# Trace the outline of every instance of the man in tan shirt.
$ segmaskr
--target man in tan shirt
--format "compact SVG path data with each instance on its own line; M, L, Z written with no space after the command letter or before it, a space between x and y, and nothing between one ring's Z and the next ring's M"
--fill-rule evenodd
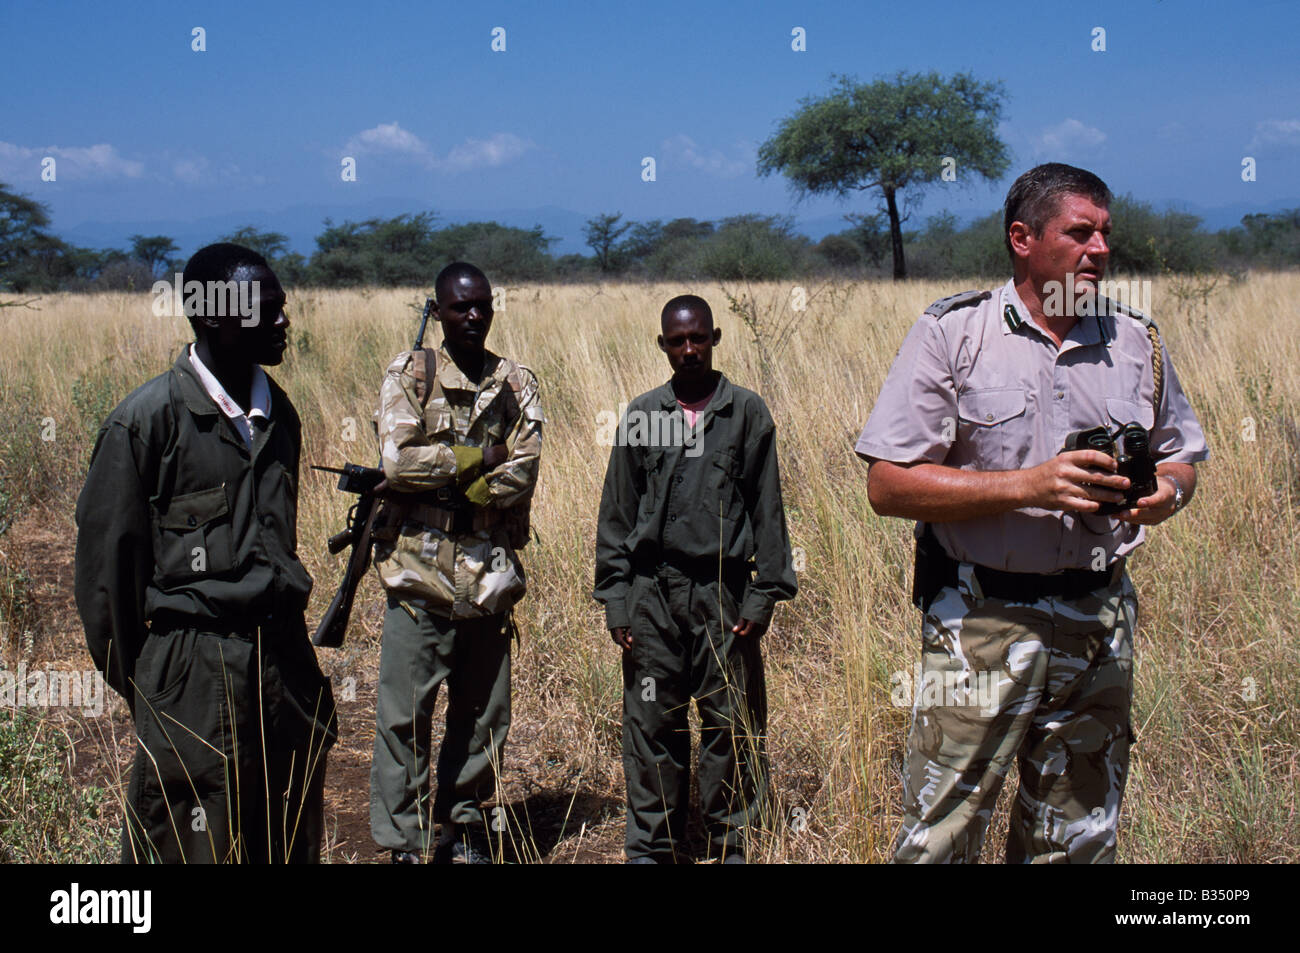
M1194 463L1208 457L1203 435L1169 359L1149 319L1096 294L1107 264L1110 191L1095 174L1053 162L1030 170L1014 182L1005 205L1006 235L1015 277L997 290L956 295L933 304L913 326L898 354L855 450L870 463L869 498L877 513L918 520L917 602L924 612L922 674L916 687L895 861L976 861L1005 772L1018 756L1022 777L1007 847L1008 861L1096 862L1113 860L1118 812L1127 773L1136 599L1124 561L1144 540L1145 526L1165 521L1189 502L1197 484ZM1070 434L1101 426L1113 432L1129 423L1146 429L1156 467L1156 490L1125 504L1129 483L1108 454L1092 449L1061 452ZM1113 516L1097 512L1120 504Z

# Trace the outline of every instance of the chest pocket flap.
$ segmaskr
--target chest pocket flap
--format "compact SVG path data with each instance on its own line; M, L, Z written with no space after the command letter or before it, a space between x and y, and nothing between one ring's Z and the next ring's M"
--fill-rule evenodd
M1108 416L1116 427L1132 423L1136 423L1148 430L1152 428L1154 417L1154 411L1150 405L1122 398L1106 398L1105 403Z
M453 432L453 420L451 410L445 407L436 407L432 406L425 410L425 434L430 438L449 434Z
M224 486L220 486L174 497L165 513L160 514L159 525L162 529L185 531L197 528L226 515L230 511Z
M963 420L980 426L993 426L1023 414L1026 408L1026 396L1023 388L987 388L968 390L958 396L958 413Z
M223 485L173 497L166 511L158 514L155 540L157 569L162 579L168 583L186 581L212 573L223 573L232 569L234 545L226 487Z
M734 451L724 448L715 451L712 457L713 464L722 469L727 476L735 479L740 477L742 469L741 463Z
M645 449L641 458L641 464L643 472L648 476L652 476L660 470L663 464L664 458L664 454L662 448L650 447Z

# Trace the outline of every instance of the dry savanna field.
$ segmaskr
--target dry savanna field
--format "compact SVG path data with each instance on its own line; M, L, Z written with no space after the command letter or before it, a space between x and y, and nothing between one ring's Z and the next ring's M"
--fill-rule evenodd
M497 801L504 855L524 862L619 861L622 843L619 658L591 596L596 509L608 451L598 440L597 415L666 380L668 364L655 345L658 310L671 295L691 290L710 300L724 335L714 361L732 380L763 394L777 422L785 504L799 572L799 598L781 605L765 644L771 708L769 746L775 802L770 833L751 846L752 858L776 862L885 861L898 819L900 763L910 711L891 703L891 673L910 670L919 657L919 616L910 604L911 524L875 516L867 502L867 472L851 450L906 328L929 302L971 283L809 283L805 285L635 285L507 287L488 344L538 373L547 417L541 481L532 511L537 537L523 553L531 588L517 615L524 635L514 661L514 720ZM1191 508L1154 532L1131 566L1140 597L1132 771L1121 818L1119 859L1130 862L1300 861L1300 660L1297 505L1300 488L1300 275L1257 273L1230 283L1164 277L1155 281L1151 306L1212 449ZM167 368L190 333L183 319L153 317L149 294L54 295L0 311L0 474L7 494L0 515L0 651L8 668L87 670L90 666L72 601L73 507L99 421L129 390ZM275 376L296 403L304 422L304 468L300 481L299 554L317 581L308 621L319 619L343 568L323 543L341 524L350 501L305 464L376 463L369 421L383 368L414 336L422 290L303 291L290 292L290 348ZM121 775L133 745L124 706L114 698L101 716L53 707L0 717L0 856L41 862L114 859ZM346 646L317 652L341 700L342 735L327 782L328 858L336 862L382 860L368 834L368 774L382 601L372 575L363 585ZM1000 860L1012 775L983 859Z

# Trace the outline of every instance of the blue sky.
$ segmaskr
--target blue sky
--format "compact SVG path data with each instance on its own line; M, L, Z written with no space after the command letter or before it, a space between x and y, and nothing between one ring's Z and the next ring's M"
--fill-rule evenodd
M964 182L933 187L916 207L914 222L945 207L964 217L994 210L1014 174L1041 160L1067 161L1097 170L1116 192L1204 211L1213 225L1232 223L1245 210L1300 205L1300 8L1291 2L961 3L485 3L27 3L8 1L0 11L6 56L0 62L0 180L50 205L57 233L109 245L150 226L179 237L186 253L224 224L247 222L290 233L299 251L310 252L319 220L432 209L446 220L499 214L513 224L542 220L568 251L581 250L581 219L618 210L630 218L717 217L748 212L791 214L813 234L833 230L843 212L870 210L875 200L861 192L846 206L824 198L797 203L780 177L756 178L754 152L804 96L824 94L836 72L866 80L903 71L967 72L1004 83L1007 95L1001 134L1014 156L1010 176L995 185ZM341 181L341 157L357 159L357 182ZM41 159L57 160L57 181L41 181ZM641 179L642 157L656 157L656 182ZM1256 158L1257 181L1240 178L1244 156ZM806 52L791 50L792 28L806 30ZM191 50L193 27L205 29L206 52ZM1106 52L1092 51L1094 27L1106 29ZM505 28L505 52L491 50L493 28Z

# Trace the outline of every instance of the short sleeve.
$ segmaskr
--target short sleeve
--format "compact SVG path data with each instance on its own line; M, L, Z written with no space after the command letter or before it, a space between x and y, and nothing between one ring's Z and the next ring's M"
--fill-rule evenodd
M896 463L942 463L950 450L957 414L956 391L938 320L930 315L923 315L912 328L901 346L855 448L858 455L868 460L883 460Z
M1161 343L1164 374L1164 392L1161 405L1157 410L1151 436L1151 448L1158 463L1194 463L1207 459L1209 454L1203 431L1198 419L1182 389L1168 352Z

